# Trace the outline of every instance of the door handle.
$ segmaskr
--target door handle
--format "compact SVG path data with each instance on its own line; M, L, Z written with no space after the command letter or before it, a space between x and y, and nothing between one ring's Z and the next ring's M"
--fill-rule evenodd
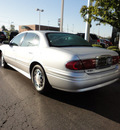
M34 54L31 52L29 52L29 54Z

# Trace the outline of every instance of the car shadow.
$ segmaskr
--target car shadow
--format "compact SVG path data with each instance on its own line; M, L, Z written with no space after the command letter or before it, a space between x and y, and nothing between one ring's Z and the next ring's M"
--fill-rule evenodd
M46 96L58 101L63 102L67 104L68 104L81 108L91 111L103 116L112 120L116 122L120 123L120 90L119 83L120 85L120 80L115 83L111 85L98 89L86 92L78 93L73 93L65 92L53 89L51 92L52 93L43 94Z

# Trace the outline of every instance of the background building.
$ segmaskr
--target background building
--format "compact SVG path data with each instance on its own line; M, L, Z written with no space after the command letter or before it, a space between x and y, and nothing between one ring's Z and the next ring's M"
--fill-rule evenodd
M39 30L39 25L20 25L19 28L19 32L21 32L31 30ZM46 26L40 25L40 30L49 30L56 31L60 31L60 28L58 27Z

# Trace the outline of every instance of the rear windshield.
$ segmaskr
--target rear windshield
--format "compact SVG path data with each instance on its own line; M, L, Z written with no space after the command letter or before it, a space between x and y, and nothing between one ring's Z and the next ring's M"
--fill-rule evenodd
M46 34L49 42L50 46L58 47L62 47L77 46L91 46L89 42L86 41L77 35L73 34L65 33L48 33Z

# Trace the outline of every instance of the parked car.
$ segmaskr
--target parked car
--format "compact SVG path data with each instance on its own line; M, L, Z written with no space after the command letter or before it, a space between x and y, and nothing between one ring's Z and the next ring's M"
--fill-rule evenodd
M112 46L113 45L111 41L107 39L104 39L106 43L108 46Z
M107 42L103 39L100 39L100 46L101 44L103 48L105 48L109 47L109 45L105 43Z
M50 87L66 91L73 92L81 92L96 89L113 83L119 79L119 74L118 63L119 57L116 52L110 50L93 47L89 43L78 36L74 34L46 31L27 31L22 33L21 33L16 36L12 39L8 45L4 44L0 46L1 62L1 66L4 67L10 66L32 80L33 83L37 91L41 93L48 91Z
M5 39L6 41L6 37L4 33L5 32L0 31L0 43L2 43Z
M100 44L100 40L96 34L90 34L89 42L92 44ZM84 40L85 38L85 33L77 33L77 35L83 38Z
M108 48L106 47L112 46L112 42L111 42L107 39L100 39L100 46L101 44L103 48Z

